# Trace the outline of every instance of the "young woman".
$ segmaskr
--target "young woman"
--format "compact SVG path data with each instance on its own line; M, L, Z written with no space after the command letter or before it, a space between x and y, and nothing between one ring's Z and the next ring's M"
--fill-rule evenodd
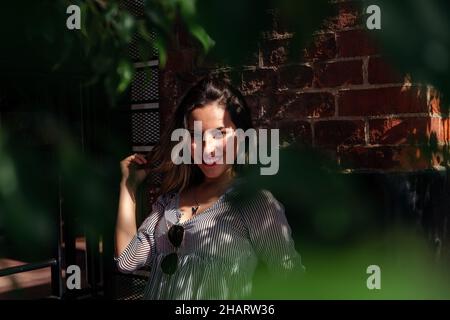
M144 299L236 299L249 297L252 290L252 280L258 261L263 262L272 273L285 275L302 267L291 236L291 230L286 219L283 207L268 190L259 190L255 196L235 202L239 187L244 181L242 175L242 165L221 163L215 153L218 147L222 150L221 158L226 159L227 146L230 142L236 158L237 145L234 133L237 128L245 130L252 128L250 112L241 94L226 81L207 77L190 89L176 110L172 124L165 132L158 147L146 158L138 153L121 160L122 180L120 186L120 196L116 229L116 258L118 269L123 272L131 272L145 266L150 267L150 277L144 293ZM170 139L172 131L182 127L192 132L195 121L201 121L203 133L213 128L219 130L223 135L205 137L201 145L197 145L198 139L191 139L190 151L193 156L199 147L204 160L196 164L174 164L171 157L172 148L177 144ZM134 195L136 188L151 170L163 174L161 193L153 205L149 215L137 230L136 224ZM156 168L147 169L152 163Z

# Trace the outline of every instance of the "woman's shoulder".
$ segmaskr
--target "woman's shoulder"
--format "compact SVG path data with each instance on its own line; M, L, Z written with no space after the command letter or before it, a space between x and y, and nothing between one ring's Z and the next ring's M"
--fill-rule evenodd
M280 212L284 211L284 207L280 201L276 198L270 190L263 188L250 189L246 187L241 188L243 189L238 188L234 190L233 195L233 202L238 208L242 212L249 213L256 213L259 215L269 212Z
M176 191L170 191L165 193L159 194L153 204L153 206L160 206L165 207L169 202L173 200L177 193Z
M238 200L234 200L233 206L238 214L239 219L250 233L259 233L259 230L268 230L274 228L282 227L287 225L287 220L285 214L285 209L283 205L274 195L270 190L264 188L260 188L250 192L244 190L243 194L238 195Z
M253 197L249 200L251 204L255 205L260 209L283 210L283 206L273 194L270 190L261 188L257 190L254 193Z
M140 226L140 230L144 230L150 233L156 224L164 214L166 209L170 202L176 194L175 192L168 192L166 193L159 194L153 202L147 216Z

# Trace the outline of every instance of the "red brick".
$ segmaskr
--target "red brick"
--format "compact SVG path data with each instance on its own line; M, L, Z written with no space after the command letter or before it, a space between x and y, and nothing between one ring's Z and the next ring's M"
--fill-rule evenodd
M271 30L267 31L273 34L271 35L274 36L282 34L285 34L293 31L286 23L286 21L281 18L280 10L278 9L271 9L267 11L268 16L269 14L270 26Z
M276 128L280 128L280 144L283 144L284 141L290 144L302 144L311 145L312 141L312 135L311 126L309 122L296 120L282 120L275 123Z
M260 101L260 97L256 95L245 95L244 98L251 112L252 119L258 119L261 117L262 109Z
M427 137L431 137L433 134L436 139L437 142L441 144L448 144L450 141L450 126L449 118L433 117L431 117L427 128Z
M369 121L369 140L371 144L412 144L423 143L430 135L432 131L439 135L439 121L434 121L426 116L421 118L386 119L375 119Z
M326 117L333 116L335 112L334 96L330 93L322 92L324 93L301 93L297 94L291 93L281 93L275 96L275 104L273 108L269 110L269 116L275 119L277 119L311 117Z
M312 42L307 47L304 52L303 59L307 61L327 60L332 59L336 57L336 48L335 33L326 33L320 34L315 36Z
M242 93L247 95L249 94L262 93L267 90L272 91L277 85L277 75L275 71L271 69L257 69L255 70L250 70L242 72Z
M354 145L365 143L364 122L359 120L354 121L352 120L328 120L324 121L319 121L314 124L315 140L316 145L323 146Z
M258 118L260 119L255 119L253 120L253 124L254 128L258 129L261 128L267 129L271 128L274 124L275 123L264 118Z
M450 113L449 111L450 105L447 98L447 100L443 99L443 97L440 92L436 89L434 88L430 88L430 93L429 104L430 110L433 114L437 115L441 115L447 117Z
M165 67L165 68L170 70L174 72L188 72L192 71L193 67L194 57L196 53L193 49L184 49L182 50L174 50L168 51L167 57L167 61Z
M428 112L427 104L426 89L424 88L412 86L413 87L396 87L356 90L343 90L339 92L338 101L338 113L342 116L364 116L375 115L398 114L419 113Z
M338 159L337 150L336 146L314 146L314 151L317 155L322 161L326 161L326 165L331 168L333 168L331 167L337 168Z
M402 75L399 71L397 71L393 65L387 62L383 58L377 57L372 57L369 59L368 72L368 79L369 83L373 84L392 83L404 83L406 75Z
M363 25L363 9L360 1L347 1L345 2L338 2L332 4L332 8L333 12L328 19L325 20L325 28L332 30L340 30L345 28L349 28L358 26Z
M352 57L373 55L378 53L378 50L371 36L368 31L362 30L350 30L346 31L342 31L337 33L336 37L337 57Z
M251 111L252 118L254 121L267 122L269 123L271 119L267 115L267 114L266 110L273 106L273 99L269 96L249 95L244 97Z
M422 170L430 168L433 163L433 158L423 150L423 148L415 146L402 146L388 147L390 146L372 147L356 146L354 147L343 147L339 149L339 158L340 166L344 169L367 169L405 171Z
M259 64L259 50L257 47L256 50L254 52L248 51L247 52L244 56L242 65L253 66L258 66Z
M289 53L289 39L273 39L269 40L263 41L261 50L262 54L263 66L277 66L287 62Z
M288 66L284 66L279 68L279 88L301 88L310 87L312 83L313 73L311 67L303 65L292 65Z
M430 99L429 103L430 107L430 111L434 114L440 114L441 112L441 99L439 91L438 91L435 89L431 89L430 95Z
M353 60L351 61L343 61L328 63L319 63L315 64L314 69L314 86L319 88L326 87L333 87L345 85L356 84L363 84L362 67L362 60Z
M441 141L447 144L449 144L450 142L450 119L448 118L442 118L444 119L440 119L441 123L441 129L439 137L439 141Z

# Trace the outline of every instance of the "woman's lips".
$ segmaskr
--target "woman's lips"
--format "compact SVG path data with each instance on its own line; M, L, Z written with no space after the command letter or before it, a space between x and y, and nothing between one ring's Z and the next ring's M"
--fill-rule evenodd
M206 166L210 167L216 165L219 160L218 158L206 158L205 160L204 158L203 164Z
M204 163L204 165L208 167L212 167L216 165L215 161L214 163L208 164Z

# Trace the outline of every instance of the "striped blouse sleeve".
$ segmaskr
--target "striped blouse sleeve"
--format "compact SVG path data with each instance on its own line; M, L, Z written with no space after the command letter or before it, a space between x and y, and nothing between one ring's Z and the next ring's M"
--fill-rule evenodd
M136 234L122 253L115 259L118 270L124 273L130 273L143 267L150 265L151 258L155 251L154 231L152 226L156 225L154 219L158 219L159 215L156 213L160 213L164 211L164 204L163 205L162 195L153 203L151 212L138 229Z
M300 256L296 250L292 236L292 232L285 215L284 206L267 190L260 190L247 204L241 214L247 229L250 240L258 257L266 264L270 272L278 274L288 271L303 271L303 267Z

